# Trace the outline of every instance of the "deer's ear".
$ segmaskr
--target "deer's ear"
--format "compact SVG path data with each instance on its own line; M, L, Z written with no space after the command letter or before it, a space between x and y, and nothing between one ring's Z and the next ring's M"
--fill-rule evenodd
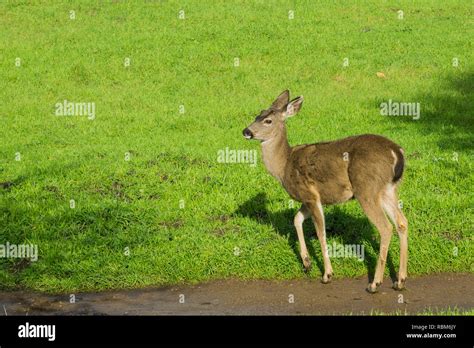
M285 90L278 96L272 104L272 108L274 108L280 110L284 108L285 108L289 101L289 91L287 90Z
M300 110L302 106L303 100L303 96L300 96L296 98L289 102L286 108L285 117L286 118L296 115Z

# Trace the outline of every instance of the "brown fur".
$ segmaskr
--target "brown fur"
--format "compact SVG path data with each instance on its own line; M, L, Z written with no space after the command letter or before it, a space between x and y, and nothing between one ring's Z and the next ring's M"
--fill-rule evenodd
M395 225L401 240L400 247L400 269L399 278L394 287L398 289L402 288L406 278L407 252L407 221L398 205L396 190L404 170L404 157L402 148L385 137L370 134L348 137L340 140L290 147L287 138L285 119L294 115L300 110L303 100L301 96L289 102L289 92L285 91L275 101L269 109L262 111L253 124L244 130L244 135L262 141L262 153L264 164L272 175L277 178L292 198L301 202L302 206L294 221L300 243L302 259L306 269L311 266L303 235L302 224L307 217L312 216L323 252L325 271L322 282L328 282L332 275L332 268L327 252L326 238L322 205L342 203L352 198L357 199L369 219L379 230L381 237L380 253L373 282L369 284L369 291L374 293L383 279L383 274L393 227L387 219L385 212Z

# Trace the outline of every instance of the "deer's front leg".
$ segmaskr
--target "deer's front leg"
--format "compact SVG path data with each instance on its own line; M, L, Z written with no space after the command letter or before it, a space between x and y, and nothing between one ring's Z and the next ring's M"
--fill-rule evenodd
M306 273L311 269L311 263L309 255L307 249L304 237L303 226L303 222L311 215L309 211L303 204L294 218L294 225L296 229L299 242L300 246L300 253Z
M328 253L326 238L325 223L323 210L321 202L319 200L313 203L308 204L311 214L316 230L318 238L320 242L324 263L324 274L322 278L322 282L326 284L330 282L333 274L333 272L330 260Z

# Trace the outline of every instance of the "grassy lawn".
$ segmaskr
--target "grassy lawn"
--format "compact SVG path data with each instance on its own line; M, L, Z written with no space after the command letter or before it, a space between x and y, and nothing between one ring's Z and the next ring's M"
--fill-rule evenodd
M473 193L473 28L471 3L463 1L419 1L344 3L307 1L160 1L130 2L9 1L0 3L0 139L0 243L38 244L39 257L36 262L14 258L0 258L0 288L9 289L24 288L52 292L130 288L194 282L223 278L263 279L321 278L322 256L311 221L304 224L314 268L308 276L303 273L292 220L299 207L264 169L258 143L244 140L241 130L284 89L306 98L301 113L287 122L290 145L336 139L355 134L376 133L390 138L405 148L407 164L400 195L409 224L409 276L441 272L474 272ZM378 234L366 219L356 201L344 205L325 207L328 243L364 244L365 262L352 258L332 258L335 277L354 277L373 272L378 252ZM381 116L379 104L388 100L420 103L421 119L404 116ZM55 115L55 104L62 101L96 103L95 118ZM219 149L258 150L257 165L217 162ZM386 273L398 269L398 236L393 236Z
M440 310L436 308L435 309L429 308L415 315L428 316L474 316L474 309L467 310L463 310L458 308L449 308ZM368 315L393 315L397 316L410 315L414 315L400 310L395 312L387 313L379 311L371 311Z

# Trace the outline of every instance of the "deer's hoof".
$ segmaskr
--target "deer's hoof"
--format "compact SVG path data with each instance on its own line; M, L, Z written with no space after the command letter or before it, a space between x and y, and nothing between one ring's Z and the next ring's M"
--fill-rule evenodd
M367 291L372 294L377 293L378 291L378 289L380 285L380 283L369 283L368 288L367 286Z
M328 274L324 274L321 281L322 281L323 284L327 284L331 282L332 278L332 273Z
M405 290L405 283L406 279L399 279L399 280L394 282L393 285L393 289L397 290L398 291Z

